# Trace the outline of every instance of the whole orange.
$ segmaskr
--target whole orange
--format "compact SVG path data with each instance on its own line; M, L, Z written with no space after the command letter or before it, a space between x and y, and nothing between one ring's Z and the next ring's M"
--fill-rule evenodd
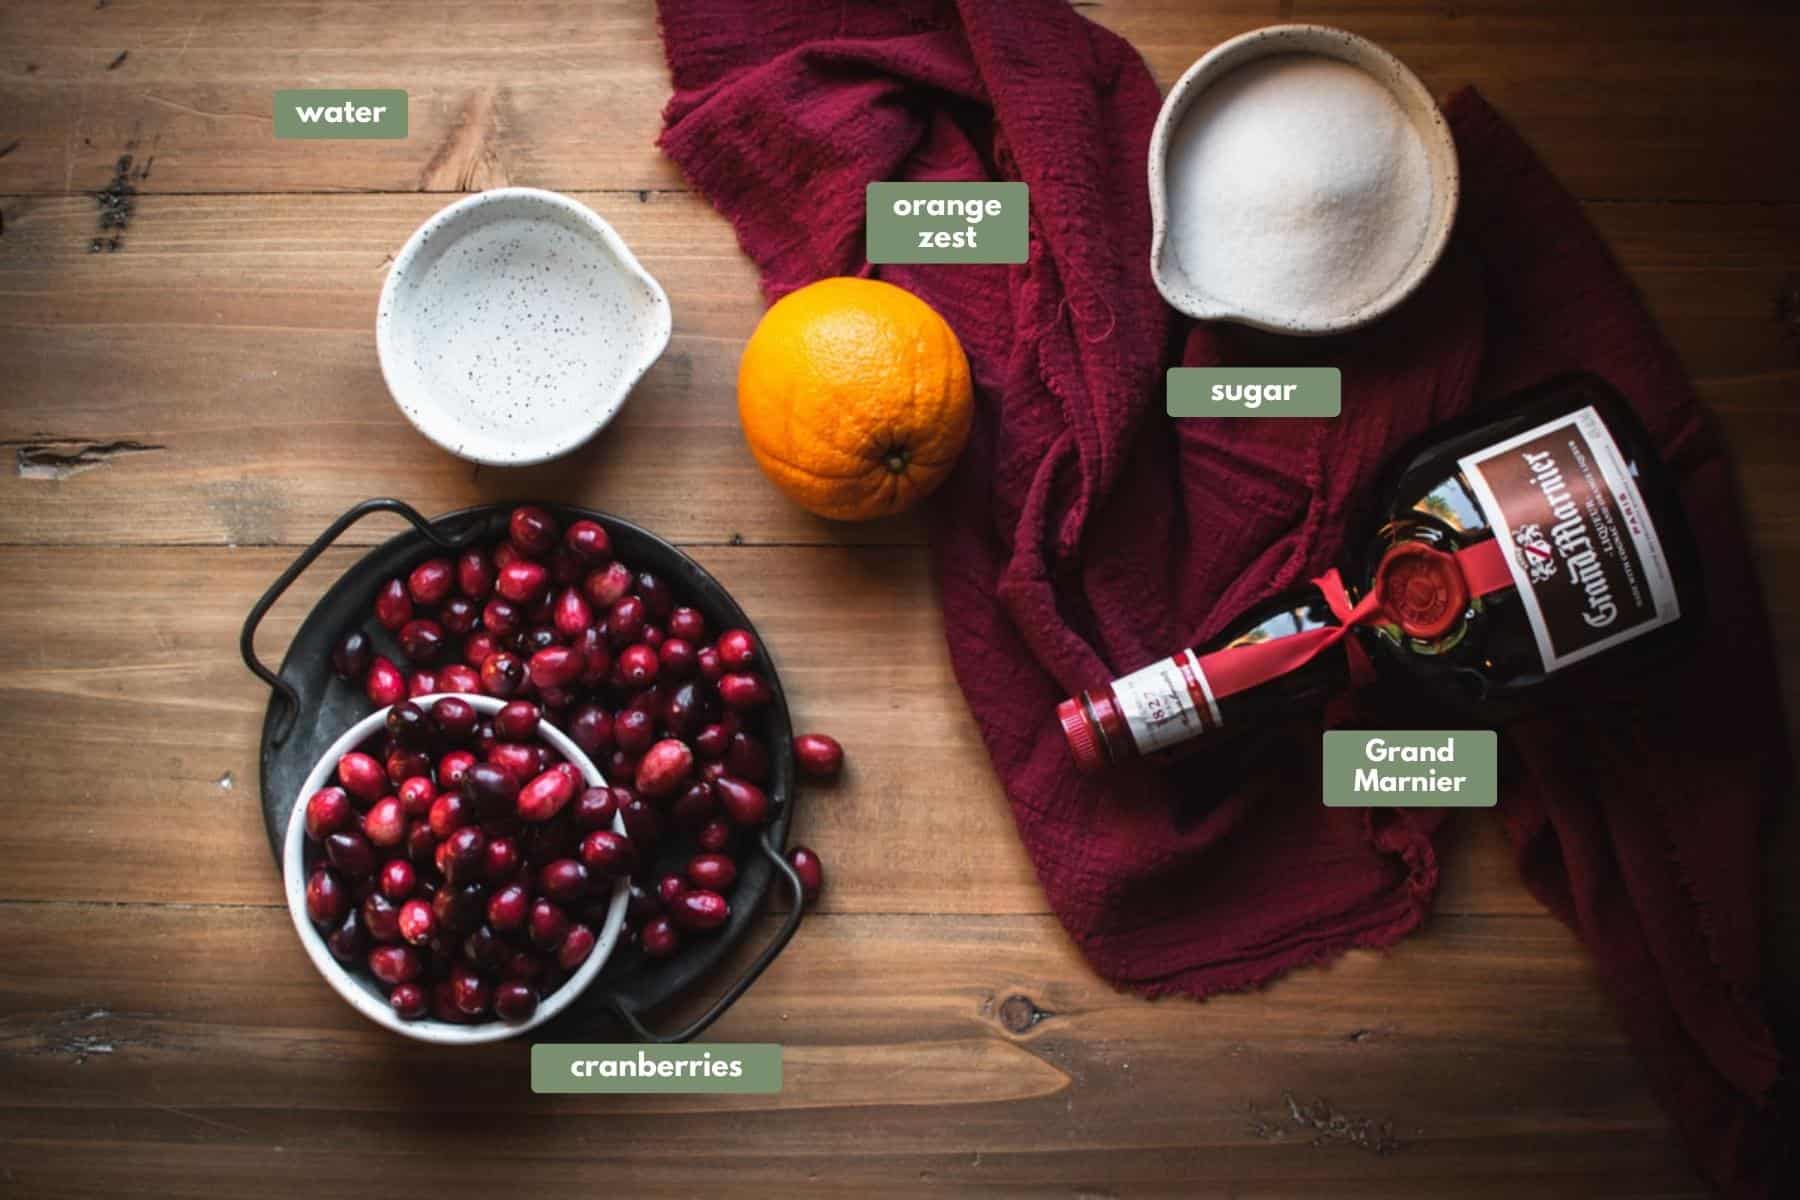
M968 362L955 334L935 310L903 288L876 280L837 276L789 293L767 311L745 347L738 374L739 414L745 437L762 469L791 500L822 517L863 521L903 511L939 486L967 442L974 404Z

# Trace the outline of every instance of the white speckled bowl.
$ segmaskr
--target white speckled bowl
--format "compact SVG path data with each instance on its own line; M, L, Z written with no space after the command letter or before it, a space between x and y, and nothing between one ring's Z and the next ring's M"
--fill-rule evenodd
M285 892L292 921L310 960L333 989L363 1016L392 1031L417 1040L446 1045L464 1045L498 1041L538 1027L562 1012L596 979L618 941L629 897L629 881L622 877L614 883L607 915L590 954L562 986L543 1000L529 1020L513 1023L494 1019L466 1026L432 1019L406 1020L397 1015L376 983L364 973L351 973L331 955L323 937L306 912L307 844L305 832L306 800L330 781L340 757L382 731L389 706L381 707L354 725L324 752L298 793L287 828L283 850ZM603 786L604 778L588 757L567 736L547 722L539 722L539 736L581 771L589 786ZM488 696L462 695L481 714L490 717L502 707L502 701ZM414 701L428 710L445 696L434 695ZM613 829L622 835L626 832L622 818L615 816Z
M1416 289L1439 259L1450 237L1459 198L1459 170L1454 140L1441 111L1421 81L1398 59L1372 42L1346 31L1321 25L1295 24L1264 27L1223 42L1187 69L1166 97L1153 131L1147 162L1153 221L1151 266L1154 282L1169 304L1184 314L1202 320L1227 320L1277 334L1316 336L1343 332L1369 323L1395 308ZM1253 311L1224 301L1184 268L1170 237L1170 201L1166 167L1171 141L1188 110L1208 87L1242 65L1270 55L1317 54L1358 67L1387 88L1417 131L1423 146L1431 190L1428 224L1423 241L1407 268L1374 298L1325 318L1270 311Z
M376 325L378 354L387 386L403 413L424 436L460 457L487 465L514 466L547 461L577 448L612 420L636 383L667 347L672 325L668 297L606 221L574 199L535 188L502 188L471 195L441 210L414 232L392 264L381 294Z

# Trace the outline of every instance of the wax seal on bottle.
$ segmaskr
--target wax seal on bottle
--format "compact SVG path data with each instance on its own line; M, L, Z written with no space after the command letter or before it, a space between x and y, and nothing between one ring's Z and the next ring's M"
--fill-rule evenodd
M1392 546L1383 557L1376 575L1383 611L1394 619L1408 636L1421 641L1434 641L1452 630L1468 606L1468 590L1461 570L1453 556L1416 541L1403 541Z

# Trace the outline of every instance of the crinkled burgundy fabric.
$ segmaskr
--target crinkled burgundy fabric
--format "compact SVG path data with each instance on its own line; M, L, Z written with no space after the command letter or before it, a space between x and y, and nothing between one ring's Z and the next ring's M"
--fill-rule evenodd
M1726 457L1675 358L1575 203L1480 97L1465 91L1447 105L1463 168L1463 202L1452 248L1421 291L1389 319L1343 339L1301 344L1176 320L1151 285L1145 152L1161 96L1133 48L1056 0L882 3L833 0L661 0L660 13L675 87L660 145L733 225L772 299L825 275L876 273L921 295L952 323L969 354L980 397L972 445L929 511L932 547L954 665L1051 906L1097 972L1125 988L1200 996L1249 987L1356 946L1387 946L1422 923L1439 881L1436 812L1329 810L1318 803L1319 731L1326 720L1421 726L1437 718L1403 696L1373 693L1193 755L1171 768L1078 776L1052 713L1063 696L1213 635L1248 604L1331 565L1350 514L1395 446L1450 417L1567 368L1593 370L1629 396L1677 472L1702 550L1710 603L1705 649L1645 694L1607 695L1504 731L1502 814L1528 886L1586 942L1652 1083L1709 1179L1744 1196L1764 1192L1775 1136L1770 1098L1780 1064L1760 1008L1756 831L1792 777L1766 626ZM864 186L870 181L1020 179L1031 186L1031 260L1020 266L885 266L873 273L863 257ZM1161 414L1163 372L1171 363L1322 362L1343 368L1343 416L1337 420L1171 421Z

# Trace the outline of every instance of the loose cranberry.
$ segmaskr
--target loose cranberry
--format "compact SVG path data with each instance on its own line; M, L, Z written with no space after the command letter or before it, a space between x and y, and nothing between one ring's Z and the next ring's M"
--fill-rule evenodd
M764 680L758 676L745 673L728 673L720 678L717 685L720 698L727 708L739 713L754 711L769 703L772 698L772 692Z
M629 592L632 582L631 572L616 560L605 567L588 573L583 582L583 590L596 611L607 610Z
M713 853L725 852L730 846L733 835L732 826L722 819L712 819L702 826L695 836L696 845L703 851Z
M331 834L349 828L355 815L347 793L339 787L326 787L315 793L308 799L304 820L307 836L316 841L322 841Z
M434 558L421 563L412 570L407 581L407 591L414 604L426 607L433 607L443 603L450 594L454 581L454 567L448 559Z
M677 606L670 611L665 623L669 637L685 640L696 648L706 641L706 623L703 616L697 609L687 606Z
M526 700L517 700L506 703L493 717L496 734L504 740L512 742L525 742L536 735L541 713L537 706Z
M352 831L339 831L328 836L324 843L327 856L333 866L352 879L360 879L370 876L375 868L375 852L369 841L360 833Z
M659 663L658 677L676 680L684 680L692 677L697 672L697 653L693 644L684 639L671 636L662 643L658 651Z
M365 693L370 702L379 707L395 703L408 698L405 677L391 660L379 655L372 662L365 680Z
M489 925L502 932L509 932L523 927L527 918L531 897L524 887L517 884L509 884L498 888L487 900L486 917Z
M573 822L578 829L585 831L600 829L610 829L618 809L618 804L611 789L607 787L592 787L584 790L576 798L571 807Z
M490 837L484 860L484 875L490 882L498 884L515 879L524 860L519 844L512 838L505 836Z
M498 762L484 762L471 765L463 779L460 793L470 806L470 811L485 820L512 814L515 810L514 804L520 788L519 775L512 767ZM513 744L500 743L493 749L497 752Z
M327 868L316 869L309 875L305 889L305 901L309 917L319 926L330 926L340 921L351 906L350 893L339 877Z
M720 633L716 645L721 664L729 671L736 672L747 671L759 661L759 650L754 636L745 629L735 628Z
M614 677L621 686L634 689L647 688L656 681L660 667L660 662L656 651L643 642L637 642L620 651L614 667Z
M461 964L457 964L451 968L450 979L452 1001L456 1008L467 1017L474 1018L483 1016L488 1010L492 997L492 986L477 972Z
M424 1017L429 1010L429 1004L425 990L416 983L403 983L394 987L389 996L389 1003L398 1016L406 1020L416 1020Z
M337 776L346 791L366 805L381 797L387 789L388 782L384 768L371 755L358 751L350 751L340 758L337 765Z
M516 561L508 564L499 571L496 583L496 593L505 599L519 605L530 605L546 594L549 584L549 574L545 567L529 561Z
M588 628L593 624L592 608L580 590L573 588L565 588L557 594L552 611L552 623L558 635L567 642L572 643Z
M837 740L826 735L813 733L796 736L793 740L794 757L801 774L812 779L829 779L838 775L842 769L844 758L843 748Z
M477 826L465 825L453 830L438 849L442 858L441 869L447 881L453 884L462 884L478 879L485 864L486 836Z
M704 726L693 735L693 746L697 754L702 758L710 760L722 759L729 747L732 735L724 724L715 722Z
M646 921L639 932L639 943L645 955L653 959L662 959L672 956L679 948L680 936L671 920L665 916L656 916Z
M382 895L393 901L402 901L411 895L416 884L416 872L411 863L404 859L394 858L383 864L378 874L378 885Z
M446 791L439 794L434 801L428 815L428 822L431 833L440 841L448 839L457 829L473 824L476 819L474 805L460 791Z
M528 919L528 934L532 943L541 949L553 950L559 947L569 928L570 922L565 912L549 899L541 897L532 904Z
M346 965L352 965L361 961L367 949L368 940L358 909L352 907L325 939L327 947L334 958Z
M436 797L437 791L434 780L425 774L404 779L396 793L405 817L413 818L428 816L430 808Z
M615 649L622 649L640 640L646 621L646 614L643 600L630 594L618 598L608 609L605 622L608 640Z
M594 931L586 924L574 924L568 931L557 951L557 964L565 971L573 972L591 955L597 940Z
M380 799L364 814L362 828L364 835L375 847L389 848L398 846L405 840L408 824L406 811L398 796L390 795Z
M609 829L596 829L586 834L580 844L580 860L592 876L602 880L610 880L629 873L635 868L637 858L632 840Z
M698 650L696 654L696 669L700 678L708 682L716 684L720 681L725 673L725 668L719 657L716 648L709 646Z
M544 508L534 505L526 505L513 509L508 526L508 539L523 555L534 558L547 554L556 544L560 531L554 517Z
M647 851L657 843L661 832L661 823L654 808L647 800L635 796L629 802L621 805L620 817L625 826L627 834L636 844Z
M465 641L462 656L466 664L476 672L497 649L493 635L485 630L473 634Z
M641 755L654 743L656 735L655 721L650 713L637 709L628 708L618 713L614 720L613 731L615 743L619 749L633 755Z
M438 671L438 687L441 692L450 693L477 694L481 692L481 682L479 673L474 669L464 664L451 664Z
M364 898L359 909L363 927L371 941L384 944L392 944L401 940L398 919L400 906L380 892L375 892Z
M430 715L432 723L443 736L455 741L465 741L471 736L479 721L479 714L472 704L463 699L454 696L441 699L432 708Z
M416 946L428 943L437 932L437 920L430 903L417 899L409 899L401 906L398 916L398 927L403 940Z
M390 750L385 761L384 770L387 780L395 787L408 778L430 774L432 767L430 757L423 750L407 749L403 747L396 747Z
M763 825L768 820L770 808L766 793L755 785L726 775L713 782L713 786L728 819L741 828L753 828Z
M672 873L662 876L657 885L656 893L661 902L665 907L674 903L682 893L689 889L687 881L682 875Z
M530 822L544 822L554 816L573 800L582 783L580 773L571 764L563 763L541 773L520 789L516 801L517 813L521 819Z
M537 650L531 657L528 666L529 677L534 685L540 689L562 688L575 684L584 670L584 660L579 651L569 647L558 645Z
M379 981L390 986L409 983L418 979L423 969L423 964L417 952L411 946L397 945L382 945L370 951L368 961L370 973Z
M331 652L331 659L334 672L339 678L351 682L360 681L368 670L373 656L373 645L369 638L359 629L352 629L344 634L334 646Z
M690 931L707 931L717 928L728 920L731 912L729 904L723 896L714 891L703 889L690 889L679 896L670 909L670 919L682 929Z
M526 682L527 674L525 663L515 655L505 651L496 651L485 660L480 669L483 690L488 694L503 699L509 699L517 693Z
M476 764L477 760L472 752L465 750L453 750L446 754L438 763L437 778L438 787L446 792L459 788L470 769Z
M673 794L687 783L693 770L694 758L692 751L684 742L674 738L668 738L651 745L639 762L635 783L640 794L650 797L661 797Z
M495 569L486 551L479 548L463 550L456 562L457 589L466 597L473 601L484 601L492 591L495 579Z
M687 867L687 875L693 886L723 893L737 878L737 866L729 856L717 853L702 853L691 859Z
M406 858L417 867L421 867L433 864L437 839L426 819L415 819L409 825L406 847Z
M683 790L669 806L668 814L674 827L687 833L693 833L716 815L718 807L713 785L703 780L696 780Z
M492 1004L495 1014L502 1020L513 1023L527 1022L535 1013L538 1006L538 994L529 984L516 980L509 980L501 983L494 990Z
M670 616L674 607L674 597L669 585L657 575L648 571L637 573L633 586L635 592L643 602L646 613L652 621L661 622Z
M586 867L577 859L566 858L553 861L545 866L539 876L540 887L543 893L560 904L574 904L586 895L589 881Z
M405 586L399 578L388 580L377 593L374 606L374 614L379 624L391 633L396 632L413 617L413 605Z
M725 758L726 768L731 775L758 784L766 782L770 771L769 755L763 743L752 735L740 731L732 739Z
M801 881L803 901L809 905L817 900L824 882L822 861L814 851L803 845L797 845L789 852L788 860Z
M525 627L525 615L518 606L502 598L496 597L486 602L481 617L483 629L494 639L504 639L513 635ZM481 664L471 662L477 666Z

